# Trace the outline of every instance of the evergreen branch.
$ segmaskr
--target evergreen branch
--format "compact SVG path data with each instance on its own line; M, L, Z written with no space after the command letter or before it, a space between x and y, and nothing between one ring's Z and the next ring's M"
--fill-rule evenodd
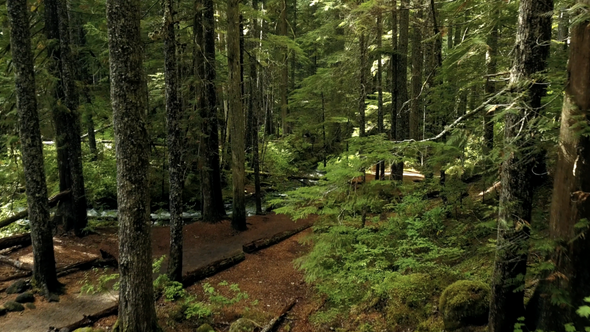
M419 140L410 139L406 140L398 141L393 141L394 144L401 143L419 142L418 143L433 141L437 140L441 138L460 123L478 113L482 110L498 97L508 91L508 87L506 87L473 110L457 118L454 122L449 125L445 127L445 129L435 136L427 139Z

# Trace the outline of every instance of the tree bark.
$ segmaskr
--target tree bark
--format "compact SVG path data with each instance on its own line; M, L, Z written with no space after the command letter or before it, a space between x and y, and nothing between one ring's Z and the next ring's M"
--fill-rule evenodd
M221 189L221 176L219 152L219 142L217 108L216 82L215 49L215 29L214 4L213 0L204 0L204 13L203 17L204 27L204 53L205 57L204 66L204 106L202 111L203 131L203 144L201 150L205 159L202 180L202 191L203 195L202 208L203 221L212 222L217 222L221 220L225 214Z
M170 254L167 272L170 280L182 282L183 252L183 227L184 221L182 217L183 203L182 195L184 186L184 167L182 157L184 150L182 132L180 123L182 119L182 109L179 100L179 84L178 65L176 53L175 10L173 0L165 0L164 5L164 39L166 106L167 120L167 140L168 154L169 188L170 232Z
M401 0L399 12L399 30L398 53L398 58L396 71L397 85L397 92L396 105L398 112L398 121L396 121L396 141L404 140L409 138L410 113L407 104L408 99L407 78L408 56L409 32L409 0ZM403 178L403 162L395 164L392 179L401 181Z
M487 39L488 48L486 53L487 69L488 75L495 74L497 70L498 41L499 37L499 29L497 25L497 21L499 18L499 12L497 8L494 8L492 14L493 23ZM488 154L493 149L494 143L494 133L493 112L490 111L485 113L483 118L484 122L484 154ZM496 84L493 79L488 77L485 86L485 92L486 96L492 96L496 91Z
M422 77L423 51L422 50L422 1L420 0L415 0L414 5L416 9L414 20L412 26L412 61L411 96L411 102L409 132L409 138L418 140L420 137L421 127L420 125L422 112L421 111L421 101Z
M117 193L119 224L119 269L120 273L119 308L119 332L147 332L159 330L155 311L151 269L152 257L150 212L150 195L148 174L149 168L149 137L146 124L147 106L147 86L143 69L143 45L140 28L141 0L120 1L116 0L107 0L107 14L110 62L111 97L116 148L117 172Z
M19 121L19 132L27 198L33 250L33 284L48 295L58 291L60 286L56 274L52 233L47 200L47 192L43 156L36 97L33 56L31 49L31 41L29 27L29 13L26 1L12 0L6 1L9 24L11 29L10 40L13 64L15 71L15 90L17 98L17 110Z
M583 301L590 293L590 267L587 261L590 250L590 240L587 235L588 227L579 228L575 225L590 218L590 138L582 132L588 127L590 116L590 29L587 20L572 27L568 72L569 82L566 88L564 102L561 115L561 125L557 164L555 170L549 230L551 239L557 243L559 249L550 258L556 264L554 273L542 283L540 302L539 323L536 328L546 330L562 330L565 323L573 323L580 332L588 325L587 320L574 313L581 305L588 305ZM580 4L590 5L589 0L578 0ZM562 298L565 303L554 303L555 298ZM558 277L561 273L565 277Z
M281 117L282 135L285 136L289 134L289 126L287 122L288 108L288 56L289 52L287 47L284 47L282 56L281 67L281 80L279 85L280 87L280 99ZM287 37L287 0L281 0L280 4L279 27L279 35Z
M384 133L384 118L383 95L383 85L382 87L383 79L382 50L382 37L383 31L382 12L382 8L377 8L377 83L378 105L378 119L377 123L378 129L378 133L380 134ZM377 165L376 173L374 178L379 180L384 178L384 161L380 161Z
M389 74L390 78L390 93L392 99L390 113L390 133L389 138L396 141L397 133L398 105L397 101L399 97L397 72L397 68L399 56L398 51L398 25L397 0L391 0L391 24L392 36L391 40L392 52L390 62ZM390 173L390 178L393 180L402 180L400 179L396 179L396 173L399 177L399 172L396 172L397 163L392 163Z
M527 130L530 120L536 117L541 107L541 98L545 91L544 85L533 75L538 75L546 69L551 33L551 17L546 14L553 10L553 0L521 0L519 10L519 22L514 53L514 63L511 71L510 86L517 92L527 92L519 109L506 115L505 124L505 150L508 155L502 166L501 175L502 188L500 198L497 244L488 329L492 332L512 331L518 318L524 316L524 279L528 254L528 241L531 218L533 187L533 169L535 165L535 154L529 152L534 145L535 136L533 131ZM520 128L526 129L520 133Z
M244 142L245 132L245 118L242 106L241 81L240 38L239 0L229 0L227 7L227 20L228 24L227 37L227 48L229 80L229 105L231 132L232 180L233 195L232 214L232 228L238 231L243 231L247 229L246 222L245 196L244 192L245 170L245 146Z
M359 40L360 62L359 74L360 84L359 107L360 120L359 123L359 136L362 137L366 136L365 130L366 124L365 116L366 102L367 89L366 88L367 54L367 49L365 32L364 31L360 33Z

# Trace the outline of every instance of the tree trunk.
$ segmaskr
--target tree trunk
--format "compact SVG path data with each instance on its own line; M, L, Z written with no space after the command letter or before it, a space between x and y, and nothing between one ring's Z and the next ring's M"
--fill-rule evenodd
M258 23L258 19L254 17L252 24L252 39L254 40L251 45L250 70L250 102L249 107L252 109L248 112L252 115L252 126L250 127L252 144L252 161L254 172L255 191L254 195L257 215L263 214L262 210L260 176L259 148L258 135L258 115L260 114L259 110L261 105L260 101L259 86L259 79L258 75L256 51L258 47L259 28ZM258 11L258 0L252 0L252 6L254 11Z
M245 119L242 105L241 82L240 47L239 0L229 0L227 7L227 20L228 24L227 37L228 76L229 104L229 113L231 129L232 183L233 192L232 217L232 228L239 231L247 230L244 187L245 175L245 146L243 138L245 137Z
M167 273L171 281L182 282L183 224L182 212L183 202L182 198L184 179L184 170L182 158L183 152L183 142L180 124L182 120L182 109L179 100L178 92L179 88L178 66L176 52L175 20L174 15L175 11L173 0L165 0L164 5L164 33L165 79L167 126L168 165L169 175L169 198L170 220L170 254Z
M281 114L281 119L282 135L285 136L289 134L289 126L287 122L288 108L288 56L289 52L287 46L283 50L281 65L280 92L281 104L280 102ZM279 35L283 36L287 36L287 0L281 0L280 4L279 27Z
M551 36L551 17L545 14L553 10L553 0L521 0L519 10L519 24L517 32L514 63L511 73L510 83L514 90L526 91L526 96L519 110L506 115L505 124L505 160L502 166L501 177L502 188L500 198L497 244L494 275L492 282L492 293L488 328L490 332L512 331L518 318L524 316L524 279L528 254L528 242L532 208L534 155L530 151L535 145L534 132L526 130L530 121L538 114L545 89L543 83L533 80L533 76L545 70ZM520 128L525 128L525 132L520 132Z
M381 8L378 8L377 17L377 82L378 104L378 119L377 123L378 129L378 133L380 134L384 133L384 118L383 97L382 74L383 70L382 59L382 36L383 32L382 13ZM375 178L380 180L384 178L384 161L380 161L377 166Z
M214 4L213 0L204 0L204 52L205 56L204 71L204 95L205 93L202 119L203 123L203 147L202 152L205 158L202 188L203 196L203 200L202 204L203 208L203 220L210 222L217 222L221 220L225 214L221 189L221 177L219 151L219 142L217 108L216 84L215 47L215 29Z
M59 33L60 39L61 73L62 85L64 86L65 98L65 105L67 108L67 132L66 130L69 169L71 176L71 188L73 201L74 215L74 223L71 228L77 236L83 235L83 230L87 224L87 203L85 193L85 189L83 171L81 142L80 135L81 131L80 118L78 110L79 106L79 96L76 85L75 61L72 55L71 44L71 34L69 22L69 15L66 0L58 0Z
M365 129L366 125L365 121L366 97L367 92L366 87L367 50L366 40L365 33L361 32L359 39L360 61L360 66L359 70L360 76L360 84L359 107L360 120L359 125L359 136L362 137L366 136Z
M408 55L409 33L409 0L401 0L399 12L399 30L398 53L398 58L396 72L397 84L398 92L396 102L398 113L398 117L396 133L397 133L396 140L404 140L409 138L410 113L407 103L408 99L407 78ZM395 168L392 178L401 181L403 178L403 162L395 164Z
M143 44L140 33L141 7L141 0L131 0L123 2L115 0L107 0L107 11L110 64L111 96L116 147L117 173L117 191L119 230L119 269L120 273L119 306L119 332L149 332L158 330L154 301L152 279L152 256L150 210L150 192L148 175L149 167L149 136L147 130L147 86L143 69Z
M398 47L397 0L391 0L391 24L392 36L391 40L392 52L390 62L390 66L388 75L390 76L390 93L392 99L390 113L390 132L389 136L390 140L395 140L397 137L397 132L396 127L398 115L398 104L397 102L399 95L398 91L397 64L399 58L398 51ZM392 180L396 180L395 175L400 175L396 171L397 163L392 163L390 173L390 177Z
M54 103L51 107L55 126L59 176L60 180L60 191L71 190L71 200L65 200L59 207L57 214L61 220L65 231L74 230L75 234L80 236L87 223L86 202L82 165L80 133L80 122L78 114L79 97L77 92L75 80L74 60L71 54L69 21L67 7L65 0L47 0L46 4L45 17L45 30L47 38L55 41L49 43L48 52L51 57L50 71L57 79L54 89Z
M19 121L19 132L29 215L34 264L33 273L33 281L36 287L48 295L58 291L60 285L57 280L51 227L49 216L42 146L37 108L34 72L34 66L29 27L29 12L26 1L8 0L6 4L9 23L11 30L10 43L15 74L15 90L17 98L17 110Z
M412 96L411 103L409 132L409 138L419 140L420 136L421 128L420 124L422 115L421 108L421 103L422 73L423 58L422 47L422 5L421 0L415 0L414 5L416 9L414 20L412 27L412 68L411 91Z
M549 228L551 239L557 243L559 249L552 255L552 260L556 265L553 275L545 281L546 285L541 289L545 294L541 297L538 329L560 331L566 323L573 323L578 331L582 331L588 324L587 318L582 318L574 312L581 306L586 304L583 299L590 295L590 266L587 261L590 254L590 240L587 235L587 222L582 229L575 226L579 223L590 219L590 205L588 199L590 195L590 138L582 133L583 128L587 128L590 115L590 31L587 20L572 27L568 72L569 82L567 86L561 116L560 139L552 199ZM590 5L589 0L578 0L579 4ZM554 303L555 298L562 298L562 303ZM560 275L565 277L554 277Z

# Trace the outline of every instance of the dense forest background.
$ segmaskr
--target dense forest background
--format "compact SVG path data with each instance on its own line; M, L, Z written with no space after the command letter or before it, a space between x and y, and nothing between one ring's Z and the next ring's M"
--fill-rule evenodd
M235 231L247 229L246 216L274 211L298 218L317 215L310 253L296 262L325 303L313 318L318 327L336 327L352 331L442 331L489 323L487 331L535 330L588 330L590 271L586 261L589 202L588 101L589 96L588 1L551 0L411 0L327 1L287 0L161 0L133 2L129 22L138 22L138 39L119 40L115 32L126 19L101 0L29 0L27 11L34 73L43 166L48 195L69 191L53 213L50 227L82 236L102 223L92 216L121 206L121 194L133 196L133 188L117 185L117 175L146 172L148 190L135 198L149 203L152 212L169 211L172 237L180 240L171 246L182 253L182 212L216 223L230 215ZM25 127L17 103L14 76L19 77L20 55L16 53L9 5L0 7L0 218L5 220L27 208L25 184L28 180L22 158ZM129 72L140 85L128 86L115 57L140 44L144 54L130 63L142 68ZM0 235L8 236L36 226L31 222L5 223ZM172 281L181 278L182 260L171 250L169 274ZM138 130L124 130L124 121L142 123Z

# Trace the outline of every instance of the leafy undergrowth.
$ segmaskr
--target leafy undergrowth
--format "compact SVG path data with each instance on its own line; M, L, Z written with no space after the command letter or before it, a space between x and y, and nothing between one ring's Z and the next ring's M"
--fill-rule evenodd
M354 180L364 175L358 169L368 169L373 161L349 156L331 162L326 171L326 176L314 187L302 188L288 193L286 199L272 202L284 205L276 212L289 214L296 218L312 213L320 214L321 219L315 226L309 241L315 245L309 254L297 260L297 266L305 271L306 278L326 300L325 306L311 318L320 331L328 328L340 331L443 331L444 327L438 305L440 295L447 286L458 280L471 280L490 284L493 263L493 235L495 210L479 200L468 197L461 199L461 193L449 192L450 184L442 190L437 182L428 179L425 183L400 185L392 181L374 181L361 184ZM446 199L428 199L427 192L442 191Z

